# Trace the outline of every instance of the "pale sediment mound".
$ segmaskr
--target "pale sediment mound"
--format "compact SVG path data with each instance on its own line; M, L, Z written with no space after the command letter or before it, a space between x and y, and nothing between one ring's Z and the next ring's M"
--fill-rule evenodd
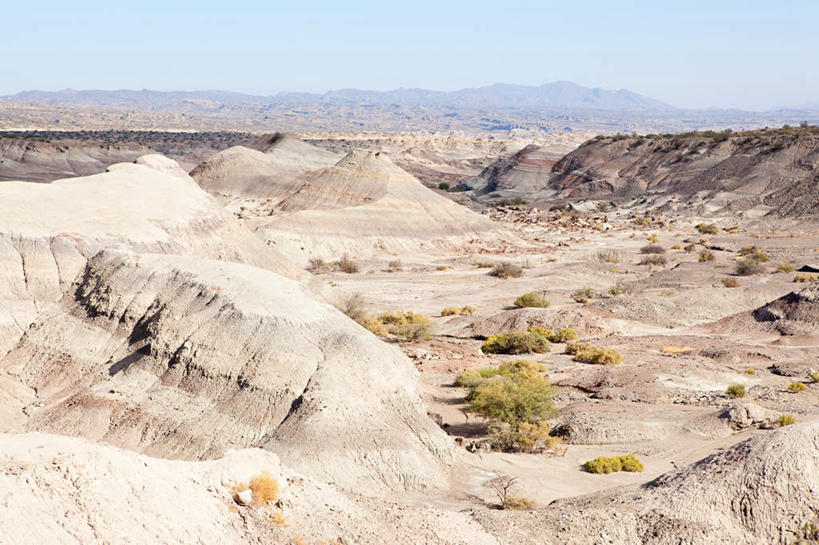
M88 259L104 248L119 248L162 253L181 253L224 260L249 263L295 277L304 275L286 259L237 222L171 160L156 155L139 158L137 162L112 165L107 172L91 176L60 180L50 183L3 182L0 186L0 286L0 354L5 353L19 338L23 331L36 317L38 307L61 298L64 291L83 270Z
M502 311L485 317L478 318L454 334L460 336L484 338L497 334L525 330L534 324L549 329L557 330L568 327L575 329L581 337L596 336L614 333L626 333L633 326L631 322L615 317L610 311L587 306L579 306L568 308L557 309L547 308L522 308Z
M455 250L480 241L511 239L510 235L488 219L426 188L416 179L392 163L383 153L370 151L353 151L334 166L302 176L303 186L279 205L283 213L267 218L259 218L249 223L287 255L305 261L310 256L331 257L347 253L360 257L416 251L431 253L442 250Z
M712 332L723 333L756 331L777 333L781 335L796 335L815 336L819 335L819 282L815 282L800 290L791 292L752 311L732 315L708 325L707 329Z
M203 188L224 200L231 201L245 199L270 199L274 205L296 192L303 183L298 178L304 173L333 165L341 158L340 154L319 148L291 136L276 134L262 137L250 147L238 146L231 147L214 155L196 167L191 174Z
M309 475L364 491L430 487L442 484L451 453L448 438L427 417L416 388L416 371L403 353L381 341L329 305L317 301L298 283L256 267L189 257L104 251L92 259L61 301L41 310L40 318L1 362L0 366L37 391L37 400L45 405L31 415L26 428L83 436L159 456L192 459L219 456L228 448L257 446L273 450L293 467Z
M498 160L488 166L476 177L466 181L462 184L480 195L496 192L520 192L528 197L535 198L548 187L552 168L560 156L540 146L531 144L512 155Z
M547 542L566 544L587 544L591 535L605 543L629 545L676 545L680 543L756 545L760 543L784 545L797 542L803 525L817 522L819 509L819 423L791 425L773 432L761 434L680 470L662 476L640 487L557 501L532 516L513 519L514 515L501 511L485 511L474 513L481 524L502 542L529 543L542 542L542 536L548 536Z

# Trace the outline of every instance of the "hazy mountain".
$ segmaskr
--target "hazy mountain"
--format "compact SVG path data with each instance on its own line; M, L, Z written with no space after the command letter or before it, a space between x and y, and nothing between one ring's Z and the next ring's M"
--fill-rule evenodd
M585 87L569 82L555 82L537 86L501 84L446 92L421 89L398 89L384 92L353 89L336 90L321 94L288 92L266 97L223 91L185 91L119 90L110 91L98 90L25 91L1 98L6 101L33 104L148 108L165 107L182 104L210 103L232 105L255 104L264 105L287 104L359 104L417 106L444 108L542 108L653 111L670 111L676 108L662 102L625 90L609 90Z

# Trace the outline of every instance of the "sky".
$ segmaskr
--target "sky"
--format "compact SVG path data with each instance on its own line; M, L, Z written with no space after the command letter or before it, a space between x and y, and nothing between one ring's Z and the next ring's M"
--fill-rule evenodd
M0 95L26 90L91 89L226 90L265 95L283 91L321 92L341 88L384 90L405 87L450 90L500 83L533 85L565 79L591 88L626 89L684 108L714 107L759 110L819 103L819 0L742 1L724 0L673 2L652 1L492 1L428 0L367 2L352 0L227 1L147 0L130 2L79 0L4 3L0 19L4 50L0 58Z

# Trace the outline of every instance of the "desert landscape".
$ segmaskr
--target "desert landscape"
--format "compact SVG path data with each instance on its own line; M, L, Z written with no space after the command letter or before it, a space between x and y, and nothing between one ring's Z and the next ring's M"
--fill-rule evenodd
M519 6L460 2L160 3L80 2L5 6L0 29L10 48L0 64L0 309L0 545L819 545L819 77L812 54L819 46L819 5L760 3L532 3Z

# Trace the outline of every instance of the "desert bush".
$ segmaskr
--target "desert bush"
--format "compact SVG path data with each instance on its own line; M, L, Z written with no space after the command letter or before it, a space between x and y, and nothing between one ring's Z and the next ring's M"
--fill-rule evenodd
M578 351L574 356L574 361L599 365L616 365L622 363L624 360L623 356L613 349L607 349L595 347L590 347Z
M438 188L442 190L447 191L450 189L450 184L449 184L445 182L442 182L438 184Z
M684 250L688 253L690 253L694 251L696 247L695 244L692 243L685 245Z
M699 233L704 234L708 234L715 235L719 233L719 228L714 224L708 224L700 223L695 226L695 228Z
M502 262L495 265L492 269L489 274L503 279L514 278L521 277L523 272L521 267L509 262Z
M657 243L659 240L658 236L656 234L652 234L646 238L646 240L652 243Z
M505 354L540 353L550 351L550 343L547 337L541 332L532 328L538 326L534 326L525 331L515 331L504 334L492 335L483 343L481 349L484 353Z
M331 270L330 266L321 258L311 258L308 263L307 270L314 274L320 274Z
M389 335L389 331L386 325L383 324L378 318L374 317L366 317L361 323L362 326L377 336L383 338L387 337Z
M712 252L708 249L705 249L700 252L699 257L699 262L708 262L712 261L716 258L715 257Z
M620 284L616 284L616 285L610 287L608 291L609 294L613 296L618 296L624 294L625 292L624 288Z
M673 250L679 250L683 249L682 245L678 244L675 244L671 246L672 251Z
M600 456L592 460L585 462L584 467L586 472L598 474L608 474L621 471L636 472L642 472L644 469L642 462L633 454L610 457Z
M507 510L531 510L535 508L536 504L534 500L521 496L510 494L502 505L502 509Z
M394 272L401 271L403 267L402 263L400 259L397 259L389 261L388 265L388 269L390 272Z
M819 383L819 372L811 372L809 376L810 380L814 383Z
M646 255L640 260L639 265L667 265L667 258L662 255Z
M788 273L795 272L796 268L794 265L790 264L780 264L778 267L778 271Z
M385 337L389 335L393 335L402 341L414 341L427 339L433 334L432 325L428 317L410 311L402 312L384 313L375 318L369 317L364 319L361 324L366 328L378 336Z
M760 261L751 257L745 257L736 263L735 274L742 276L747 276L760 273L764 271L764 267Z
M584 303L588 302L591 298L595 297L596 293L594 289L589 287L585 287L575 291L572 295L572 297L576 302L580 303Z
M735 288L739 287L739 283L737 279L732 277L726 277L721 279L721 282L724 287L729 288Z
M337 307L341 311L350 318L357 322L361 323L366 318L366 314L365 310L366 302L363 296L358 293L354 293L342 301Z
M551 332L551 330L547 330L551 333L546 336L551 342L556 343L565 343L569 341L575 340L579 337L577 331L572 328L563 328L555 332Z
M469 411L478 414L492 422L501 422L509 425L516 433L523 422L534 423L546 419L558 413L553 400L555 392L547 377L537 373L510 373L497 376L479 383L468 393Z
M535 293L527 293L517 297L514 302L514 306L521 308L527 307L542 308L548 308L550 305L549 301Z
M786 414L781 414L778 419L778 422L780 426L785 426L795 424L796 420L792 415Z
M611 249L604 249L598 251L595 255L596 259L601 262L608 263L619 263L625 260L623 252L617 250Z
M462 310L458 307L447 307L441 310L441 316L445 316L460 315L460 310Z
M463 307L462 306L460 314L466 316L470 316L474 314L478 309L478 307L474 305L468 305Z
M491 261L476 261L474 264L475 267L480 268L492 268L497 264Z
M788 385L787 390L792 393L798 393L806 390L808 388L807 387L804 383L800 382L792 382L792 383Z
M746 390L744 385L740 384L735 384L729 386L726 390L726 394L731 398L743 398L746 394Z
M745 374L752 375L756 375L757 373L755 369L750 368L746 368L744 372Z
M651 244L644 246L640 249L640 253L645 254L662 254L666 252L665 248L659 245L655 244Z
M754 245L746 246L739 250L738 254L744 257L748 257L760 262L768 262L768 256L760 249Z
M519 450L525 452L540 452L548 450L553 451L561 449L561 439L550 435L550 429L548 425L545 421L539 421L535 423L524 422L520 424L519 428L514 440L514 446Z
M336 261L331 264L333 270L336 271L345 273L350 274L358 273L360 269L359 270L359 265L346 254L344 254L340 259Z
M793 282L800 283L809 283L819 281L819 275L815 275L803 273L801 274L794 275Z
M262 471L251 478L250 482L242 482L232 487L231 492L234 496L239 493L249 489L252 491L252 500L255 505L264 506L279 499L279 485L277 480L271 475L269 471Z
M647 226L651 225L652 221L651 218L647 217L638 217L633 220L633 224L640 226Z
M565 349L565 354L576 355L578 352L591 348L590 344L586 342L576 342L572 343L567 343Z

